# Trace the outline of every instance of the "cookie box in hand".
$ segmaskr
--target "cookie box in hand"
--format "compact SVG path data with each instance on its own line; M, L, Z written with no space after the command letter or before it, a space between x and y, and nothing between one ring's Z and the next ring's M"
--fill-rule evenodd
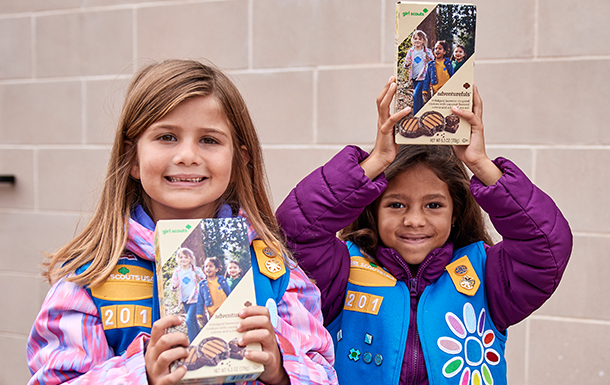
M250 344L243 348L236 343L242 334L235 331L241 319L238 315L239 311L248 306L256 305L255 287L252 275L250 250L246 221L242 218L224 218L217 219L183 220L162 220L157 223L155 234L155 246L159 300L161 316L178 314L185 322L167 332L181 332L189 336L188 358L173 363L172 370L181 365L185 365L188 371L180 383L187 384L207 384L255 380L264 369L263 365L244 358L244 350L261 350L260 344Z

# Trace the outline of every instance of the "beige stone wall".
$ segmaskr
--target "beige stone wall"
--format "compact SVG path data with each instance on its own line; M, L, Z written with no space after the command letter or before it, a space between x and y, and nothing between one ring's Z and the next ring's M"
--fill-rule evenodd
M98 194L124 89L133 70L148 60L174 57L208 59L229 72L247 99L262 139L275 206L298 180L328 159L347 142L369 148L374 139L376 116L374 98L392 72L394 4L391 0L237 0L215 1L185 0L0 0L0 174L15 174L17 184L0 186L0 384L26 383L29 375L25 362L25 344L32 323L48 288L38 275L42 255L69 240L86 219ZM563 281L554 297L530 318L510 329L508 352L510 384L608 384L610 375L610 361L606 358L610 337L609 281L610 221L610 207L605 188L609 186L610 136L606 117L610 98L607 79L610 64L609 27L610 2L603 0L475 0L478 10L476 80L484 100L489 154L512 157L542 189L555 198L574 230L574 252Z

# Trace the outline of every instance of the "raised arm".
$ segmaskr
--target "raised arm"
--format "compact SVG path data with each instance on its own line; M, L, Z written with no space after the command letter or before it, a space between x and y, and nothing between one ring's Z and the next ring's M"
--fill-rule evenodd
M454 146L456 154L474 174L471 184L471 190L478 203L488 213L495 228L503 236L503 241L487 249L488 256L486 266L486 284L491 316L497 328L503 330L522 320L543 304L551 295L557 287L570 257L572 246L572 236L568 223L550 197L532 183L518 167L508 160L501 158L491 161L486 155L482 117L482 101L475 86L473 112L453 108L453 112L469 121L472 126L471 143L467 146Z
M508 160L499 157L494 163L502 170L503 175L494 185L486 186L476 176L471 183L471 190L476 200L489 215L494 226L503 237L503 241L488 249L488 257L486 267L486 282L491 315L497 328L502 330L522 320L543 304L557 288L567 264L572 250L572 235L568 223L551 198L532 183L518 167Z
M396 147L393 137L393 128L395 123L408 113L408 109L390 116L389 107L397 86L392 77L386 85L377 99L379 117L378 124L378 134L375 149L369 158L367 153L354 146L347 146L327 163L310 174L295 187L278 209L276 213L279 222L285 233L288 244L302 267L316 282L321 291L322 303L325 324L330 323L338 314L342 306L349 272L349 254L343 242L336 238L336 233L353 222L368 204L372 203L384 190L387 184L385 178L381 174L396 156Z

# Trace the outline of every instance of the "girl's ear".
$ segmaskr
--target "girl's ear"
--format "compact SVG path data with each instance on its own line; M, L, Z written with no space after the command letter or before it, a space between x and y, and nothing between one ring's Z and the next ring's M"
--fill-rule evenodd
M130 170L130 176L137 180L141 179L140 178L140 174L138 160L137 156L136 156ZM125 140L124 143L125 149L125 153L129 152L133 146L134 146L132 142L130 141Z
M241 145L242 156L245 161L245 165L247 165L250 161L250 156L247 148L245 145Z

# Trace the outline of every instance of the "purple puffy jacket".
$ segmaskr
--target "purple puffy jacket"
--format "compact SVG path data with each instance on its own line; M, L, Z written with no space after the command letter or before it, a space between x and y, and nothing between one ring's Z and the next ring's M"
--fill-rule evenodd
M500 157L494 162L504 174L495 185L486 186L474 176L471 182L471 192L482 208L488 213L495 228L504 240L491 247L487 246L486 277L496 277L485 282L487 292L490 315L496 327L502 331L524 319L546 301L557 287L567 264L572 248L572 235L568 224L550 197L535 186L515 164ZM371 182L358 164L369 155L357 147L348 146L326 164L309 175L294 188L278 209L276 214L289 244L300 264L316 282L322 293L322 308L326 325L330 324L342 310L350 266L350 257L344 242L336 238L336 233L354 221L365 207L381 195L388 184L383 174ZM425 259L415 277L397 261L401 256L392 249L380 247L375 258L398 279L406 282L411 290L411 318L400 383L428 384L427 374L422 352L416 333L416 311L419 298L426 287L440 277L452 257L453 247L449 241L443 247L433 250Z

